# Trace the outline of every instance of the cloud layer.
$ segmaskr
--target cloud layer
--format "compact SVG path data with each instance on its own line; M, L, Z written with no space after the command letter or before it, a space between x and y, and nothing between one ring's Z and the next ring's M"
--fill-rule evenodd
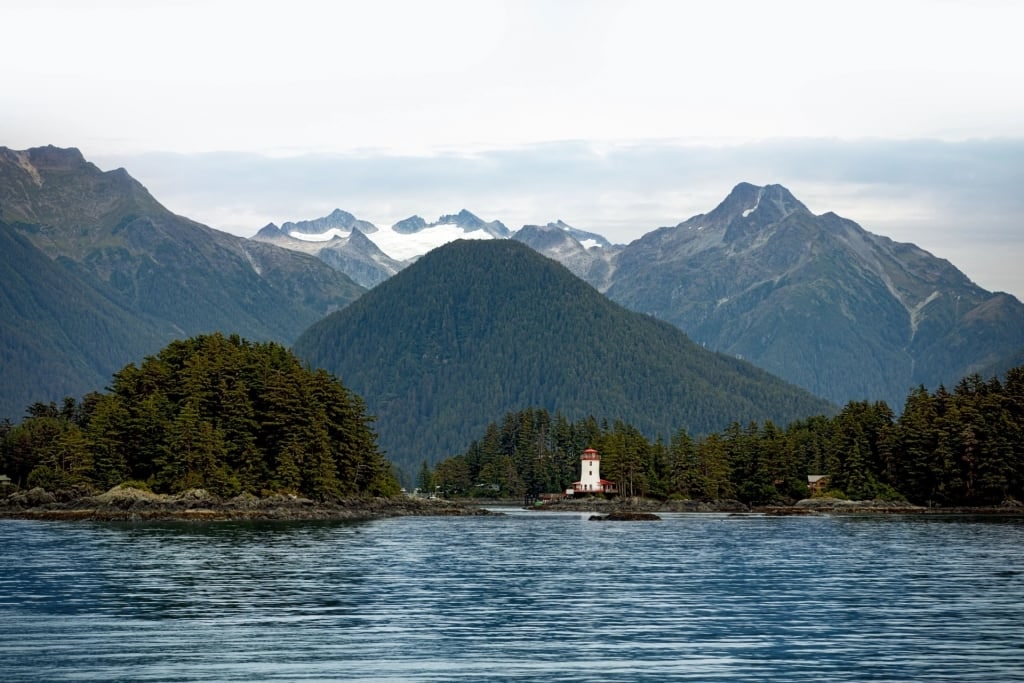
M430 218L463 207L514 226L559 218L622 242L712 208L739 181L785 184L815 212L835 211L896 240L911 241L951 260L984 287L1024 294L1019 275L1024 125L1023 3L1010 0L806 0L687 2L672 0L376 0L372 2L233 0L5 0L0 6L7 60L0 72L0 144L18 149L47 144L78 148L105 167L124 166L173 209L218 227L248 235L267 221L314 217L339 206L372 221L394 221L415 212Z

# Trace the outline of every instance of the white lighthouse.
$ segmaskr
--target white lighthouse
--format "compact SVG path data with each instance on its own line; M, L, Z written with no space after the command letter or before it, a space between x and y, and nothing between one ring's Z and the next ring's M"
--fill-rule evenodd
M567 495L613 494L618 492L614 482L602 479L600 475L600 455L595 449L587 448L581 455L581 471L580 480L573 483L572 488L565 491Z

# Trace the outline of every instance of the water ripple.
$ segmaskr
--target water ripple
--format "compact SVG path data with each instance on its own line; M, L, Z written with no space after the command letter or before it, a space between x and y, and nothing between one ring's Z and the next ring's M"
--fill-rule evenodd
M72 524L0 520L0 675L4 680L261 681L451 681L455 680L678 681L1024 681L1024 527L1017 521L899 517L778 517L668 514L662 523L589 523L585 515L515 512L496 518L407 518L359 523Z

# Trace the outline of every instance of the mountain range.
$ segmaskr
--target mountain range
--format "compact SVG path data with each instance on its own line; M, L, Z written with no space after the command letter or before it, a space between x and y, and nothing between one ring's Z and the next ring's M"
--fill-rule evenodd
M343 249L351 262L402 247L403 260L391 260L389 270L375 272L373 281L359 280L366 286L375 286L434 247L458 237L514 239L559 262L617 303L672 323L707 348L743 358L834 403L865 399L884 400L899 409L911 388L954 383L967 374L1003 371L1024 351L1024 307L1014 296L982 290L953 265L915 246L870 233L856 223L830 212L815 216L783 186L740 184L714 209L670 227L657 228L627 245L614 245L600 235L574 228L561 221L509 231L497 221L502 230L481 230L482 220L465 210L458 215L473 218L458 224L449 215L432 224L415 217L382 231L369 224L319 233L318 239L333 238L317 252L323 260L346 269L331 253ZM275 242L290 247L324 226L321 219L288 230L280 229L291 242ZM360 230L368 230L369 240L361 239Z
M542 226L528 225L514 232L499 221L485 221L466 209L439 217L436 221L430 222L415 214L390 226L381 227L336 208L331 214L317 219L284 223L280 226L270 223L259 230L251 239L314 255L347 274L364 287L373 287L433 249L458 239L517 239L558 260L581 276L589 272L591 263L605 264L616 249L606 238L598 234L575 228L560 220Z
M171 339L216 331L291 344L312 324L358 300L368 286L383 288L425 258L426 252L460 237L487 243L520 243L556 260L612 300L681 329L702 348L749 361L838 405L849 400L884 399L898 410L912 387L950 385L966 374L996 372L1017 365L1024 352L1024 308L1014 296L982 290L948 262L911 245L892 242L832 213L814 215L782 186L738 185L717 208L620 246L560 221L510 230L499 221L486 221L465 210L429 222L415 215L384 229L340 210L321 219L266 226L257 240L232 236L169 212L123 169L102 172L75 150L44 147L21 151L0 148L0 361L0 417L17 418L31 401L54 400L104 387L113 371L163 347ZM557 292L531 291L497 322L482 303L473 311L494 326L543 314L526 310L560 300ZM415 349L409 330L376 328L377 338L355 348L370 357L402 338ZM513 299L517 274L496 266L481 282L461 281L464 288L504 288ZM525 376L544 383L550 375L532 375L540 347L526 339L518 351L499 345L523 365ZM480 324L459 318L459 330L476 329L480 341L459 332L459 349L498 342ZM406 420L417 430L430 418L452 426L453 415L436 413L423 404ZM389 300L396 324L435 333L396 313L412 305ZM534 396L529 388L499 385L496 390L517 399ZM600 345L583 334L585 326L563 334L581 344ZM713 422L690 416L676 426L698 430ZM398 406L396 396L366 397L367 402ZM366 315L376 296L344 315ZM439 432L432 447L445 449L454 442ZM392 367L367 367L353 372L392 373ZM432 302L414 298L428 320ZM620 411L638 399L619 393ZM745 388L731 403L746 406ZM649 378L650 369L635 369L634 374ZM739 410L734 420L756 412ZM500 327L511 340L516 330ZM500 418L490 413L480 425ZM660 430L668 420L647 425Z
M0 417L18 418L30 401L58 399L104 388L112 372L155 351L173 339L226 329L254 340L293 341L309 324L358 297L365 290L338 270L313 257L218 231L169 212L123 169L104 172L84 159L79 150L48 147L17 151L0 146L0 270L5 275L0 282L0 354L4 388L0 395Z

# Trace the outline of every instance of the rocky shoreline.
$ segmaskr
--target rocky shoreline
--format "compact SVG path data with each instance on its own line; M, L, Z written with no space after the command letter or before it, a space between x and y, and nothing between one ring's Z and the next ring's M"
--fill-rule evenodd
M222 499L202 489L195 489L172 495L157 494L133 487L118 486L99 495L82 488L50 492L40 488L16 492L0 500L0 518L51 520L135 521L308 520L364 520L405 516L471 516L501 514L487 509L487 505L515 505L512 501L458 500L429 499L401 496L390 498L361 497L320 501L292 495L276 495L262 498L248 494ZM774 516L880 514L961 515L1024 515L1024 505L1016 501L1008 501L998 506L975 508L924 507L898 501L867 500L855 501L832 498L810 498L788 505L748 506L737 500L716 501L588 498L552 501L524 508L533 511L586 512L597 513L603 519L655 519L658 513L707 513L756 514Z
M587 499L568 499L548 502L528 509L540 511L593 512L608 515L614 513L704 513L757 514L777 516L880 514L964 515L1024 515L1024 504L1011 500L997 506L979 507L924 507L901 501L865 500L849 500L834 498L813 498L801 500L789 505L748 506L736 500L700 501L693 500L607 499L591 498Z
M924 507L901 501L863 500L848 500L832 498L812 498L799 501L790 506L768 506L753 508L753 511L771 515L860 514L910 514L935 515L1024 515L1024 505L1016 501L1009 500L997 506L975 507Z
M538 511L589 512L608 514L615 512L643 512L648 513L671 512L711 513L715 512L738 513L751 511L748 506L737 500L702 501L692 500L677 500L661 501L643 498L615 498L611 499L595 498L551 500L528 509Z
M92 495L80 490L49 492L40 488L15 493L0 500L0 518L51 520L136 521L180 521L276 520L287 521L322 520L362 520L406 516L463 516L496 514L482 508L439 500L430 500L403 496L392 498L358 498L317 501L293 495L278 495L261 498L247 493L224 500L201 489L194 489L173 495L163 495L129 487L118 486L102 494Z

